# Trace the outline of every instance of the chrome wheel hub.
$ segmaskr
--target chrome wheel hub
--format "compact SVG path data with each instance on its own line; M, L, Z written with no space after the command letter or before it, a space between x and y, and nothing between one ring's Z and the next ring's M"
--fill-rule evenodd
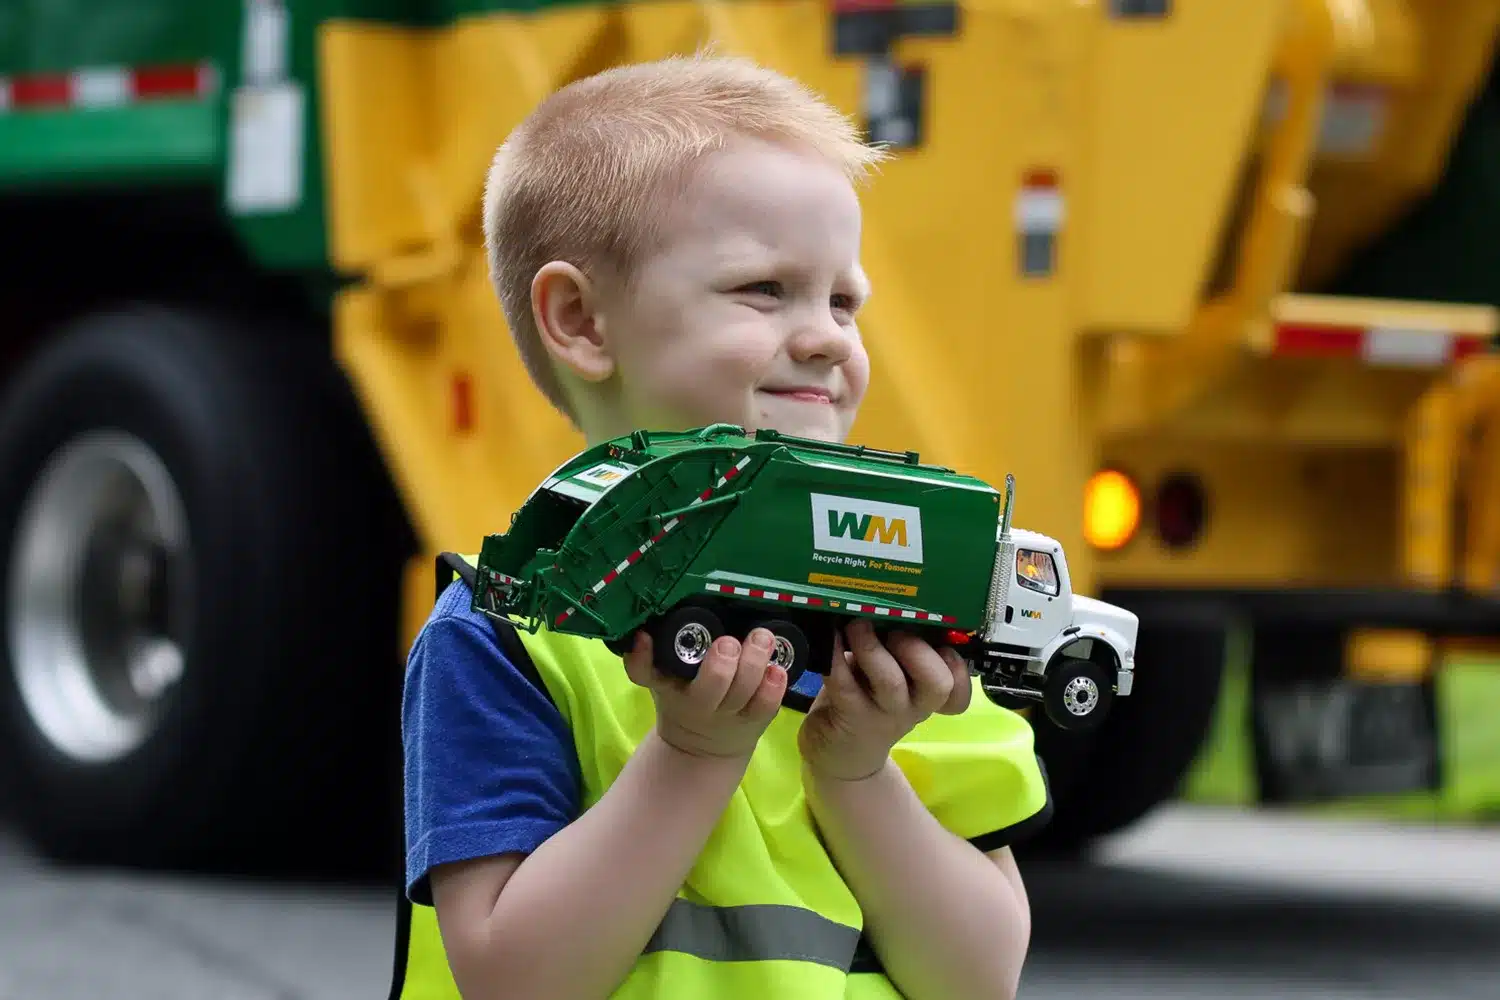
M124 758L145 742L159 721L166 698L180 681L185 667L183 647L185 576L190 570L188 524L178 489L160 458L139 439L117 431L100 431L75 439L53 456L40 474L20 513L9 572L8 636L11 662L22 702L37 730L60 752L78 761L99 764Z
M712 640L708 628L699 622L689 622L678 629L674 638L674 652L681 662L691 664L699 664L704 658Z
M1072 678L1064 687L1062 701L1068 712L1076 716L1085 716L1091 713L1097 706L1099 699L1099 688L1093 679L1081 676Z

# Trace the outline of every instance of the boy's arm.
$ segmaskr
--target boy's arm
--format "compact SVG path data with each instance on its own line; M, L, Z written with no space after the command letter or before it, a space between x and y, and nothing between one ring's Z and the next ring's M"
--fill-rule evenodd
M545 998L549 1000L594 999L608 995L624 979L657 928L742 777L749 759L695 757L669 746L652 729L599 802L526 857L516 854L439 866L432 873L433 898L450 965L465 1000Z
M986 853L942 826L921 801L898 766L891 761L867 779L848 781L805 774L810 804L834 860L863 908L867 932L893 983L911 1000L1010 1000L1016 993L1030 938L1030 906L1011 851L1006 846Z
M970 707L976 688L966 663L950 649L936 650L915 635L894 631L882 641L867 620L848 624L836 650L827 680L798 734L804 760L803 781L811 811L834 861L864 910L866 931L891 980L911 1000L993 1000L1015 996L1030 939L1030 913L1026 896L999 827L979 837L983 850L939 820L893 757L908 756L932 795L934 775L955 762L971 779L934 798L974 806L974 796L997 796L1002 813L1017 790L1001 777L1017 751L1031 755L1031 740L1017 741L999 723L988 725L963 727L957 742L945 742L937 715L959 716L982 707ZM926 736L898 751L896 747L929 719L935 719ZM931 756L924 760L918 747L930 741ZM1009 714L1004 717L1029 732L1024 722Z
M446 846L424 853L409 877L420 888L422 872L430 869L431 894L451 971L466 1000L545 998L591 1000L609 994L625 978L655 932L741 780L761 731L778 710L786 673L769 665L770 639L753 648L723 638L711 648L692 684L663 679L651 670L649 640L642 638L625 663L632 680L653 689L658 719L601 799L575 819L560 822L557 808L546 810L545 833L532 842L513 841L503 830L526 828L527 798L476 795L497 765L476 765L445 811L473 833L446 836ZM471 717L411 738L408 761L418 757L411 747L443 747L458 737L471 740L493 735ZM461 687L417 679L408 686L437 690L436 703L479 703ZM495 739L484 750L490 762L516 749ZM442 780L434 773L413 783L418 791L441 789ZM426 822L430 841L445 831L440 820ZM516 770L523 782L528 771L524 764ZM414 656L414 676L424 667Z

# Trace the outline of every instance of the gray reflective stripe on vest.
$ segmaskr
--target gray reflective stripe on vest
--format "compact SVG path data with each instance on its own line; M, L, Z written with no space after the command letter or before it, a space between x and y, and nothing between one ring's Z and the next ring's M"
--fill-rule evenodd
M811 962L849 971L861 938L860 930L828 919L810 910L787 905L765 904L719 907L698 904L680 897L675 899L644 951L674 951L713 961L793 960Z

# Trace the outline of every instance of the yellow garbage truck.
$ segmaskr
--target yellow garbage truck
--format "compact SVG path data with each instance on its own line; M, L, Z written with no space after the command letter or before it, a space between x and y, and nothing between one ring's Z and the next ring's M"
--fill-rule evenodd
M599 68L717 45L791 73L827 95L897 154L866 193L865 263L879 290L863 326L876 382L855 437L996 481L1013 472L1026 487L1028 524L1065 545L1076 587L1140 614L1139 683L1095 734L1037 730L1057 806L1050 841L1077 845L1126 826L1172 793L1201 744L1218 696L1228 630L1250 630L1262 797L1290 801L1436 782L1430 689L1440 641L1500 632L1500 391L1493 348L1500 291L1500 101L1491 71L1498 0L575 0L522 4L499 0L85 0L59 6L0 0L0 229L9 244L0 357L0 773L6 812L50 856L98 861L386 863L399 856L401 658L430 605L433 558L502 529L532 487L582 442L529 386L486 277L479 216L484 168L508 129L551 90Z

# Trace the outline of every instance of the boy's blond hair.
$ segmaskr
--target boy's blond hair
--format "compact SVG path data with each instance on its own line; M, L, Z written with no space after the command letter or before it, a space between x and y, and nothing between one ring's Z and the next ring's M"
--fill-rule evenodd
M495 155L485 183L483 226L490 275L522 360L536 385L557 408L576 421L536 330L531 305L531 281L544 263L566 260L593 276L628 280L632 262L651 247L660 213L653 205L698 157L719 147L731 135L762 137L798 144L835 164L856 181L885 156L882 149L864 143L851 121L799 82L744 59L703 54L613 68L571 83L548 96L509 136Z

